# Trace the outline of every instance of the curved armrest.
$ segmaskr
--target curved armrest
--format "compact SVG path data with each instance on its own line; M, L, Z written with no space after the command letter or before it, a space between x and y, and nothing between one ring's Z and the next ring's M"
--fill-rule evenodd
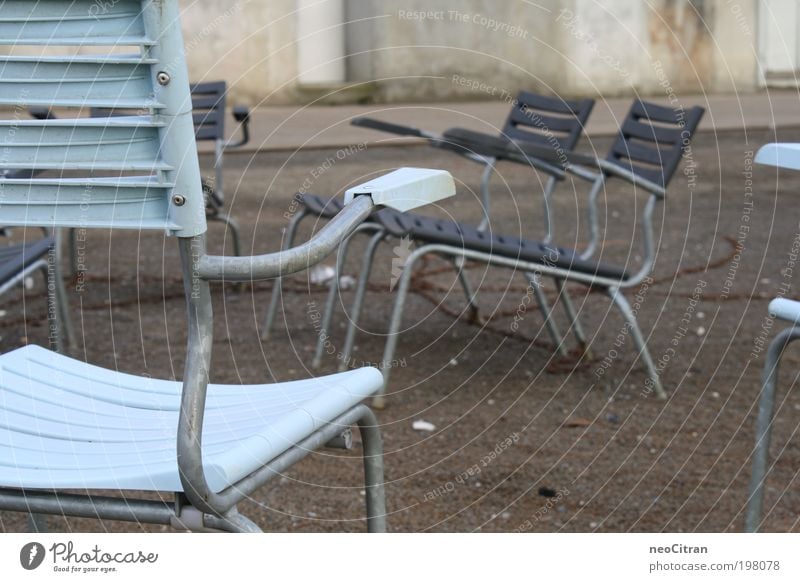
M250 140L249 124L251 119L249 108L242 106L238 106L233 108L232 114L236 122L239 123L241 130L241 138L236 141L229 141L223 146L225 150L241 147L247 144Z
M361 127L397 134L397 135L424 138L432 138L432 134L416 128L387 122L367 117L359 117L351 120L351 125Z
M441 148L450 150L463 155L473 155L506 160L527 165L544 172L560 180L564 178L565 173L560 164L561 158L557 155L557 151L545 146L530 146L524 142L510 140L501 136L497 136L462 128L451 128L444 132L443 136L435 145Z
M345 191L345 206L331 221L306 243L280 252L248 257L229 257L204 255L197 260L195 268L198 277L207 280L248 281L273 278L305 270L321 261L330 254L380 205L404 212L455 195L455 185L452 177L447 171L413 168L401 168Z
M304 244L280 252L248 257L203 256L198 260L197 271L200 278L207 280L246 281L274 278L305 270L320 262L335 250L343 240L349 236L372 212L375 206L370 196L360 196L344 208L314 236Z

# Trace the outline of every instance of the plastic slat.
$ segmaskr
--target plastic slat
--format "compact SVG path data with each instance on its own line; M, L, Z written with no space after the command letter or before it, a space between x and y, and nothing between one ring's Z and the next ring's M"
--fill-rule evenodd
M0 11L0 44L29 45L150 45L154 42L147 38L139 0L116 0L112 2L98 2L94 0L47 0L41 1L5 0Z

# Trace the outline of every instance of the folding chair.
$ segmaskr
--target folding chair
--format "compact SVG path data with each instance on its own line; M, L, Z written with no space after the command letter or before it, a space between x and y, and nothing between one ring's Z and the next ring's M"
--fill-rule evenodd
M250 257L208 256L205 247L206 215L192 120L192 107L180 28L178 0L120 0L106 5L101 16L93 16L93 0L8 0L0 18L0 44L15 46L15 56L1 55L0 104L17 107L120 108L138 110L137 116L0 121L5 147L0 169L54 170L58 177L3 180L2 221L12 226L161 230L178 238L189 322L183 382L164 381L107 370L30 345L0 356L0 510L113 519L170 525L195 530L259 531L256 525L236 511L237 504L273 477L327 442L339 446L352 423L358 425L363 439L368 529L385 530L381 440L375 416L361 401L381 389L381 374L371 367L326 377L268 385L226 386L209 384L213 326L209 281L251 281L299 271L324 258L380 205L408 208L454 193L453 180L446 172L403 170L350 191L346 208L308 243L279 253ZM149 500L97 495L99 490L169 492L175 499ZM95 47L95 53L74 55L73 46ZM20 56L24 47L34 47L29 56ZM125 46L124 55L113 50Z
M514 141L551 147L556 150L572 151L578 142L594 104L593 99L567 100L522 91L513 102L507 119L499 135L481 134L488 144L494 145L498 140L504 144ZM353 125L406 136L425 138L431 146L454 152L484 166L480 187L483 218L477 228L484 231L490 224L490 181L498 161L504 160L529 165L549 176L542 191L543 215L546 241L552 237L553 227L550 212L550 197L557 181L564 178L564 172L553 165L534 159L521 160L519 156L509 158L504 150L490 147L472 151L450 143L447 132L442 136L414 128L363 117L352 120ZM389 234L383 227L372 225L363 225L359 232L371 234L363 261L355 293L355 308L348 322L347 338L340 362L340 369L345 369L349 355L374 256L380 244ZM295 197L300 206L287 227L284 245L291 246L302 221L309 216L330 219L341 209L341 202L302 192ZM311 364L314 369L320 365L329 328L342 265L347 258L348 240L340 250L337 262L336 275L331 282L321 321L316 352ZM281 297L281 279L275 281L262 332L262 339L269 339ZM461 263L456 261L455 267L462 287L475 317L477 308ZM547 318L544 296L537 293L537 300L543 315ZM557 346L561 346L561 341L548 324L552 339Z
M605 160L550 148L516 142L495 145L505 150L508 157L533 158L560 165L566 172L592 183L587 210L593 244L582 253L545 242L486 232L470 226L445 220L403 216L385 211L374 216L395 236L407 236L420 245L406 258L397 287L397 294L383 358L384 384L388 385L413 266L424 255L432 253L449 257L457 257L549 277L563 282L572 281L605 290L623 316L648 372L651 387L661 399L666 396L634 314L621 290L638 285L652 270L654 261L652 214L658 201L664 198L666 186L680 163L684 149L688 146L704 112L700 107L676 110L637 100L633 104ZM627 266L602 263L591 259L596 247L598 228L595 199L610 177L622 178L650 195L641 215L644 258L638 270L632 272ZM469 130L449 131L448 141L469 150L484 147L486 137ZM574 309L568 304L566 309L573 332L583 334ZM383 407L383 395L375 399L375 406ZM560 296L566 300L568 294L561 292Z
M769 316L780 319L792 325L781 331L772 341L766 353L762 375L762 381L756 425L751 479L748 491L748 502L745 521L745 532L757 532L761 525L762 519L764 490L767 474L770 468L769 461L769 452L773 420L775 412L775 395L780 359L789 344L800 337L800 302L783 298L776 298L769 303ZM757 163L796 170L800 170L800 144L778 143L763 146L753 160Z

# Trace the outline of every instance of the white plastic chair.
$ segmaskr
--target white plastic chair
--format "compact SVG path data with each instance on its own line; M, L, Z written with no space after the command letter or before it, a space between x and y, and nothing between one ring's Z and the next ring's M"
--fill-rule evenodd
M189 335L183 382L162 381L103 369L32 345L0 355L0 509L165 524L196 530L258 531L258 527L235 510L239 501L321 445L343 443L341 436L355 423L362 433L366 488L367 522L369 531L385 530L382 447L376 418L361 401L382 389L381 373L372 367L320 378L269 385L227 386L208 384L213 334L209 280L249 281L297 272L323 259L380 204L403 208L420 192L411 207L454 193L454 184L446 171L404 169L351 192L352 202L307 244L273 254L251 257L220 257L205 254L206 215L192 121L192 104L181 35L177 0L121 0L98 7L93 0L8 0L0 13L0 45L15 45L15 56L0 56L0 104L23 108L34 106L70 108L77 113L88 108L136 109L141 115L109 118L65 117L60 119L0 121L5 147L0 169L54 170L58 178L5 179L2 184L2 221L5 225L161 230L177 237L185 282ZM174 502L99 496L97 489L173 492ZM103 54L74 55L74 46L104 48ZM112 50L121 46L131 49L122 54Z

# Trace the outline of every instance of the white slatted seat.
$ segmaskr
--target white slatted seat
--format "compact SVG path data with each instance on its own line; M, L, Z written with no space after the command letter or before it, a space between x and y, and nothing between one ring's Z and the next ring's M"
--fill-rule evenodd
M182 385L178 382L158 380L107 370L32 345L0 356L0 486L33 489L100 489L182 491L175 452ZM227 488L335 419L381 388L381 374L375 368L363 368L352 372L308 380L262 385L209 385L204 426L203 460L208 484L215 493Z

